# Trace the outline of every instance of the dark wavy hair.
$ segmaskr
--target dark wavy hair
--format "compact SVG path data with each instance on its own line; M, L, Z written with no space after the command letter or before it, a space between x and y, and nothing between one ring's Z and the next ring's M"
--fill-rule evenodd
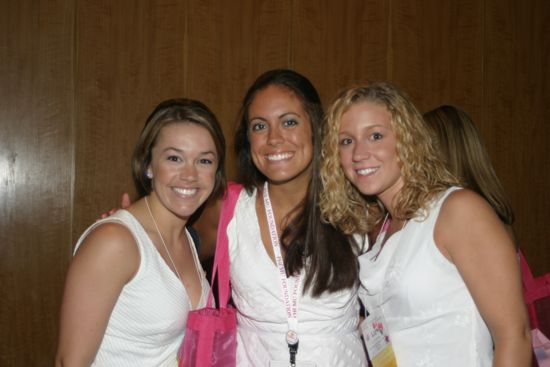
M148 117L138 139L132 157L132 172L134 183L140 197L148 195L152 191L151 180L146 175L146 171L151 162L152 156L152 150L156 143L160 131L166 126L172 123L189 123L196 124L205 128L210 133L215 145L218 157L218 164L215 177L215 184L210 198L214 199L220 197L225 190L226 184L226 179L224 166L225 154L225 141L221 127L214 113L205 105L202 102L194 100L181 98L183 99L172 99L161 102Z
M286 249L285 265L287 274L295 274L305 267L304 291L311 289L312 296L318 296L327 291L332 292L352 287L357 283L358 273L356 245L352 238L345 235L334 227L322 221L318 204L321 186L319 175L322 134L324 126L324 115L320 98L312 83L304 76L294 71L286 69L274 69L266 72L259 76L246 93L240 110L235 140L235 149L240 179L249 194L256 188L261 186L267 179L252 162L248 133L249 127L249 108L258 92L270 86L278 86L291 92L299 99L308 116L311 125L313 150L312 173L306 197L291 212L281 235L281 244Z

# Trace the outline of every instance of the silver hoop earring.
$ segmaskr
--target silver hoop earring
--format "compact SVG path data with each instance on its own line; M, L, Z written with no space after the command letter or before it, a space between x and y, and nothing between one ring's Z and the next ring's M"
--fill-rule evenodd
M153 177L153 175L151 171L147 171L146 173L146 177L149 179L152 179Z

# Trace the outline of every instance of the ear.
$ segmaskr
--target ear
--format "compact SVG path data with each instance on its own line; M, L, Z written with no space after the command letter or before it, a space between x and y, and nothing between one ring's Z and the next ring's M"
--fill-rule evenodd
M153 177L152 169L149 166L146 171L145 175L148 179L152 179Z

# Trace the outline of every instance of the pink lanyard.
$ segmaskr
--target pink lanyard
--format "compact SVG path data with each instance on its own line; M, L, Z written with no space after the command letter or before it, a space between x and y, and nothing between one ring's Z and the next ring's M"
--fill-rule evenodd
M288 281L284 264L281 252L280 244L273 212L268 191L268 182L265 181L263 191L263 199L272 245L277 266L279 271L279 275L287 317L288 329L286 336L286 341L289 347L290 357L290 365L295 367L295 357L297 353L298 343L297 326L298 328L297 311L298 291L301 284L301 274L297 274L295 284L291 296L289 293Z

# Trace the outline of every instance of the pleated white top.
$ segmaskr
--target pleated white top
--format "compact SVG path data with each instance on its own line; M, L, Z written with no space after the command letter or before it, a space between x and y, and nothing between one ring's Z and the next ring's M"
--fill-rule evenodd
M95 223L86 230L77 243L75 253L83 240L95 227L107 222L116 222L128 227L135 238L140 254L140 266L134 278L124 286L110 317L103 339L96 356L93 366L115 366L119 367L150 366L177 366L176 355L183 339L188 312L192 309L190 300L183 285L163 259L137 219L126 210L120 210L113 215ZM195 262L201 274L202 294L198 307L205 307L209 286L199 262L194 244L192 250ZM187 233L189 243L193 243L191 236Z

